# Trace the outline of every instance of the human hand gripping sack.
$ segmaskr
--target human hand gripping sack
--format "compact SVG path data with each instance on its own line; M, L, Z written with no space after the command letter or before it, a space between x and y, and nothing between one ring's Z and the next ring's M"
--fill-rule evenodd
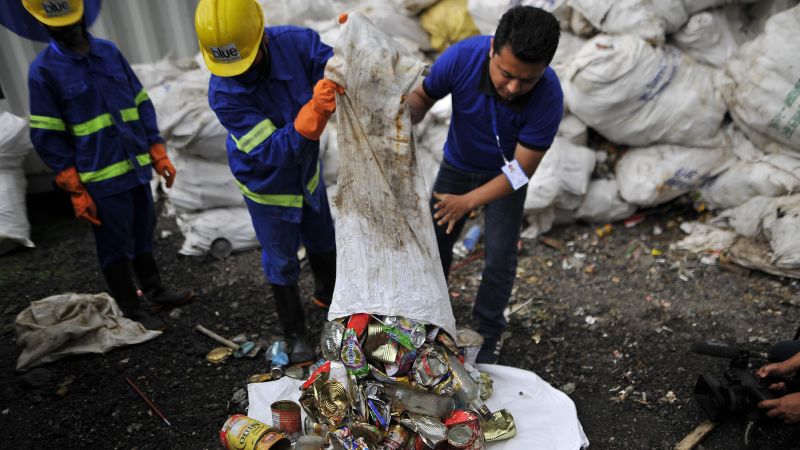
M80 181L76 167L70 167L57 174L55 178L56 184L63 190L71 194L71 200L76 217L86 221L96 226L102 225L97 214L96 205L84 186Z
M312 99L301 108L294 122L294 126L298 133L310 140L319 140L320 137L330 117L336 111L336 93L344 94L345 89L329 79L322 78L314 87Z
M171 188L174 182L176 174L176 169L167 156L166 149L163 143L155 143L151 145L149 152L154 170L161 176L165 178L167 188Z

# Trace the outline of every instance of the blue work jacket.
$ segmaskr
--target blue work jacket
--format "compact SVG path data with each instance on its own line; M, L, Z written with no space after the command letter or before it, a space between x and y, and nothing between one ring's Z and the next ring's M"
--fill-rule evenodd
M295 130L293 122L301 107L311 100L314 85L323 77L325 65L334 52L330 47L322 43L318 34L312 30L291 26L265 27L269 60L269 73L258 83L245 84L232 77L218 77L212 75L209 86L209 103L221 123L229 133L227 144L228 161L235 180L251 209L265 216L295 223L301 222L304 201L317 211L324 198L324 185L320 177L319 142L307 139Z
M123 192L151 180L152 172L149 148L151 144L163 141L159 134L155 110L147 94L126 60L112 42L89 36L90 48L85 56L64 47L52 40L30 65L28 77L30 100L30 138L42 160L56 173L75 166L82 181L92 197L101 197Z

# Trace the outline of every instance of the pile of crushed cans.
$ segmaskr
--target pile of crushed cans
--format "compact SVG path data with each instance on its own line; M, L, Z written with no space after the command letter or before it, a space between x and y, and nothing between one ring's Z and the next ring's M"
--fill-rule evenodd
M263 433L248 433L253 440L259 434L274 445L284 435L286 443L269 446L276 449L293 444L296 450L315 450L328 447L338 450L366 450L483 449L486 442L512 438L517 433L513 418L507 410L493 412L483 403L492 395L492 381L488 374L475 369L475 358L482 342L481 336L472 330L459 330L455 339L439 327L402 317L357 314L345 319L330 321L324 325L321 338L322 360L311 366L311 374L301 387L300 405L289 415L299 421L299 407L305 410L304 434L286 418L293 402L281 401L280 412L273 406L273 429L263 424ZM231 433L233 416L222 429L221 438L227 448L246 448L227 444L237 440ZM264 448L253 441L255 448Z

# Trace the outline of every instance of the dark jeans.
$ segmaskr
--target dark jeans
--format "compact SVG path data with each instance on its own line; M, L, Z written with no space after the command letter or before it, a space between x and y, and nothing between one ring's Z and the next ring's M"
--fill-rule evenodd
M506 323L503 312L509 300L516 275L517 259L517 244L520 235L523 209L527 191L527 185L511 194L485 205L484 220L484 235L485 263L482 275L482 279L474 306L473 317L478 323L478 332L487 339L499 338L504 330ZM433 189L436 193L464 194L484 184L495 177L498 173L465 173L444 161L440 167ZM466 216L456 224L450 235L445 233L447 225L439 226L434 223L439 252L445 276L448 277L452 259L452 249L462 231L467 218ZM431 199L431 213L436 200Z
M100 226L92 226L96 243L97 253L101 268L105 268L117 262L126 260L131 261L137 256L152 251L156 217L150 184L146 183L120 193L94 199L97 209L98 217L101 222Z

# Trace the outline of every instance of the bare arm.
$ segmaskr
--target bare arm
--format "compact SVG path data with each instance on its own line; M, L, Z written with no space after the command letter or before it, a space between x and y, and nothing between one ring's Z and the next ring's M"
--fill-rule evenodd
M424 90L421 83L408 95L406 100L409 110L412 124L416 124L420 122L436 101L427 95Z
M457 195L434 192L434 197L439 201L433 206L437 210L434 217L438 225L448 224L446 233L450 233L457 222L468 212L478 207L511 194L513 190L505 174L501 173L490 181L463 195ZM515 151L515 158L529 178L534 174L545 152L532 150L517 144Z

